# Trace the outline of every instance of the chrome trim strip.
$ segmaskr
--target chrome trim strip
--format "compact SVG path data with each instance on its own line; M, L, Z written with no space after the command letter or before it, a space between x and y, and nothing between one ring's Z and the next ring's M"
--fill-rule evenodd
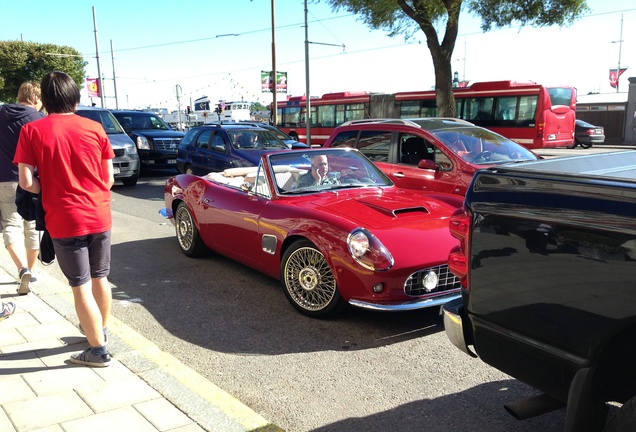
M353 306L369 310L382 311L407 311L439 306L456 299L461 298L461 293L455 293L453 294L431 298L430 298L407 301L401 303L389 304L382 304L372 303L354 299L349 300L349 304Z

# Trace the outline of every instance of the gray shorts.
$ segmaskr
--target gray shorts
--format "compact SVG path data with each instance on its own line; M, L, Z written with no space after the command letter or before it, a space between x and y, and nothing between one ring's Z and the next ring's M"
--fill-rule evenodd
M66 277L71 287L75 287L87 284L94 278L102 278L108 276L110 271L111 251L111 230L105 232L83 236L59 239L52 239L56 257L60 268Z

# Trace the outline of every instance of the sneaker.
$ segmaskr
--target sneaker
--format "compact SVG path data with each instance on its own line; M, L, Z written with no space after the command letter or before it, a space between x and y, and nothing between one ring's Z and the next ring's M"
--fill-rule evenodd
M19 273L20 283L17 293L20 295L26 295L31 291L29 285L31 281L32 277L32 273L31 273L30 269L25 267L21 269Z
M108 343L107 342L107 329L105 328L103 329L104 337L104 344ZM79 330L82 335L85 335L85 332L84 332L80 322L79 326Z
M0 311L0 321L10 317L15 311L16 307L14 303L13 302L9 302L5 303L3 302L1 303L0 304L2 305L2 309Z
M85 365L95 367L105 367L109 366L111 359L110 354L108 353L101 355L96 355L91 352L91 348L90 347L80 353L72 354L70 358L71 363Z

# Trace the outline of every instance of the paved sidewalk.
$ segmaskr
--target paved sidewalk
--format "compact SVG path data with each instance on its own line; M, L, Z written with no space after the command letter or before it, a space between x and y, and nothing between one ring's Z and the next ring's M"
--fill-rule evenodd
M109 326L108 345L113 358L108 368L92 368L70 363L69 356L88 347L86 339L79 331L70 288L44 273L38 275L39 280L32 285L33 292L25 296L17 296L17 278L0 267L0 295L2 302L13 301L17 306L16 312L0 324L0 432L84 432L94 430L114 432L153 432L157 431L188 432L206 431L235 432L251 431L266 432L283 431L171 356L160 351L158 347L113 317Z

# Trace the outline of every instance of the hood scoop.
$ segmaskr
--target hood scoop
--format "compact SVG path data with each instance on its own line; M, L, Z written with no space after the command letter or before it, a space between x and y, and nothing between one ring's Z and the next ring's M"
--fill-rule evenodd
M429 211L425 207L421 206L415 206L405 207L404 202L391 200L374 203L366 201L360 200L359 202L387 216L397 218L400 214L420 213L429 214Z

